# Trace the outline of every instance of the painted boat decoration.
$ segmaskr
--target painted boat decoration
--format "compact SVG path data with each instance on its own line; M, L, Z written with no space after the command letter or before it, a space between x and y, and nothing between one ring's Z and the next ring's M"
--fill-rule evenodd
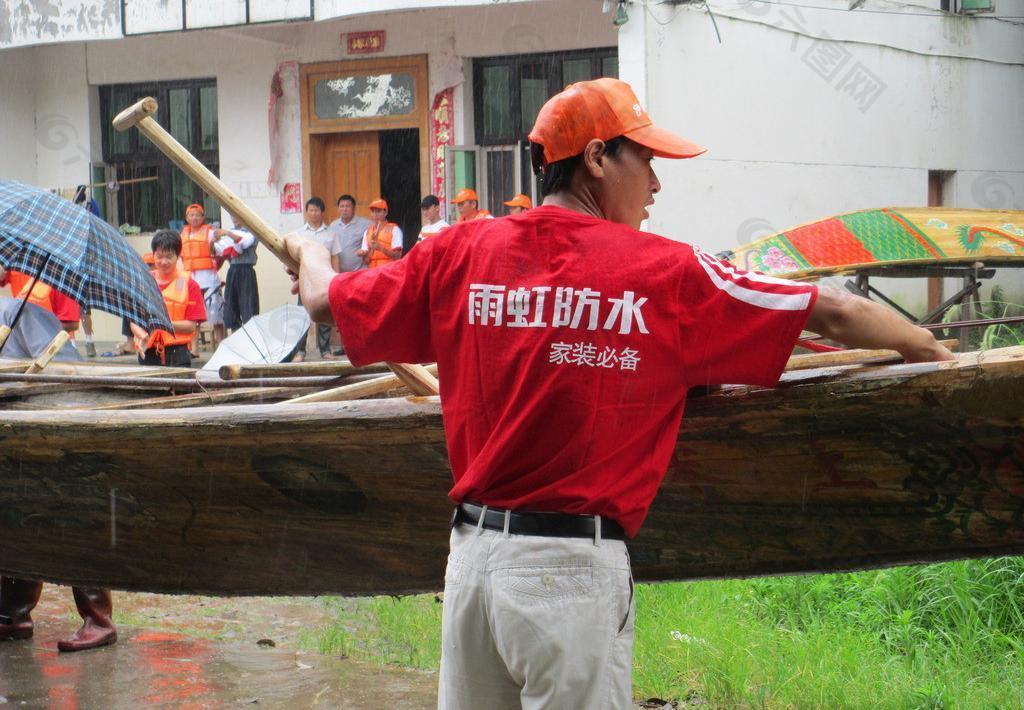
M935 264L968 264L980 261L988 265L1024 265L1024 211L976 210L941 208L899 208L893 207L848 213L801 225L735 248L723 256L737 267L776 276L804 280L880 266Z
M29 398L7 400L10 408L0 412L0 573L71 584L173 593L252 594L400 594L441 589L447 549L450 475L438 399L391 397L378 400L137 409L116 402L75 409L26 409ZM962 355L955 362L874 366L858 364L788 371L778 389L730 387L692 396L669 471L644 528L630 546L637 580L654 581L826 571L1024 552L1024 346ZM42 391L49 384L9 384L3 388L34 387L34 397L68 398L69 392Z

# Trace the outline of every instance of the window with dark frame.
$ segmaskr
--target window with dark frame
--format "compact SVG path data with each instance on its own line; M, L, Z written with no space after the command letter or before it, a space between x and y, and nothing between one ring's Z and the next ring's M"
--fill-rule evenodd
M485 186L481 202L497 214L502 214L502 202L517 192L539 194L531 168L527 136L543 104L568 84L597 78L618 76L618 56L616 47L480 58L474 60L474 84L475 142L485 150L481 168L486 172L479 184ZM519 175L514 174L518 149Z
M157 100L159 109L153 118L214 174L219 174L217 91L215 78L176 81L107 85L99 87L104 162L111 167L118 183L137 178L157 178L149 181L123 184L117 193L116 223L136 226L145 231L179 225L184 219L184 208L191 203L203 204L209 222L220 220L220 205L207 195L137 130L118 132L112 127L112 120L120 111L144 97L151 96Z
M477 145L502 145L525 141L539 110L545 101L571 83L608 76L618 78L618 60L616 47L603 48L534 54L479 58L474 60L474 94L476 141Z

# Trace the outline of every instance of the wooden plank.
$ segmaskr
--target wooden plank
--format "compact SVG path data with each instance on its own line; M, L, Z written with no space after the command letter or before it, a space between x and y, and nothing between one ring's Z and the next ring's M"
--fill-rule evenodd
M280 386L313 388L337 386L349 378L342 376L276 378L268 378L244 380L227 380L213 379L199 380L192 378L135 377L26 373L0 373L0 382L19 382L84 386L123 387L131 389L169 389L181 391L185 390L224 389L251 387L276 387Z
M363 367L355 367L347 360L335 361L249 365L232 364L220 367L218 371L220 379L231 380L267 377L287 377L341 375L360 373L387 372L388 368L383 362Z
M902 356L898 352L891 350L880 350L850 349L833 352L792 355L786 365L786 371L847 365L870 364L878 364L902 361ZM955 352L959 349L959 340L954 339L940 340L941 344Z
M289 403L309 403L334 402L354 400L383 394L397 390L405 384L397 375L388 375L369 380L322 391L292 399ZM423 368L432 375L436 375L438 367L434 364Z
M244 389L224 390L149 398L94 406L85 408L92 411L114 411L148 409L172 409L230 403L275 401L308 392L308 388L281 387L274 388L258 387Z
M24 397L57 392L69 392L74 390L87 389L98 386L96 382L77 384L50 382L29 382L0 382L0 400ZM193 375L196 371L190 368L166 368L143 366L127 367L117 372L119 378L149 378L165 376L169 378L187 375ZM78 376L80 366L77 362L73 364L64 363L51 363L49 370L54 374L65 374L69 376ZM143 382L139 387L147 388Z
M445 495L451 485L439 401L434 397L332 403L259 405L140 411L3 412L0 430L0 573L80 585L176 593L253 594L398 594L439 589L443 581L451 507ZM656 581L838 570L1024 552L1024 352L1024 347L961 355L959 362L797 371L785 375L779 388L731 387L691 399L663 485L640 535L629 544L637 581Z

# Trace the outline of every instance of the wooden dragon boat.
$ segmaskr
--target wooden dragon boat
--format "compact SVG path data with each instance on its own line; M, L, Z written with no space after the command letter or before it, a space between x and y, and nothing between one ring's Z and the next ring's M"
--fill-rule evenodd
M983 263L989 266L1024 266L1024 211L935 208L905 208L893 207L852 212L805 224L738 246L722 255L738 267L793 279L805 280L881 267L904 267L919 266L942 267Z
M55 383L0 383L0 476L0 573L72 584L174 593L247 594L398 594L441 589L447 549L450 477L438 399L405 397L343 402L287 401L281 403L149 409L152 392L142 389L119 401L55 408L36 398L59 397L65 403L76 380L68 378L59 394L38 389ZM629 545L638 581L656 581L842 570L959 558L1024 553L1024 346L963 355L954 363L855 365L790 370L778 388L728 387L691 395L673 461L643 530ZM87 365L52 365L53 373L86 373ZM208 396L186 389L175 397Z

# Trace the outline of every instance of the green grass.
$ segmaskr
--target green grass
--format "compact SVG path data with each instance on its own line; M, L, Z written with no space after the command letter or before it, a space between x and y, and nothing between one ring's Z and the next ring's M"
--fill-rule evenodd
M637 636L634 661L634 696L696 702L712 707L827 708L1024 708L1024 558L1002 558L855 573L637 586ZM431 669L439 663L441 605L430 595L402 598L330 599L338 621L304 639L307 647L376 662Z
M423 669L438 669L440 660L440 636L442 607L433 594L398 597L345 598L328 597L323 600L328 608L334 610L337 621L328 626L300 636L300 646L326 654L338 654L382 664L394 664Z

